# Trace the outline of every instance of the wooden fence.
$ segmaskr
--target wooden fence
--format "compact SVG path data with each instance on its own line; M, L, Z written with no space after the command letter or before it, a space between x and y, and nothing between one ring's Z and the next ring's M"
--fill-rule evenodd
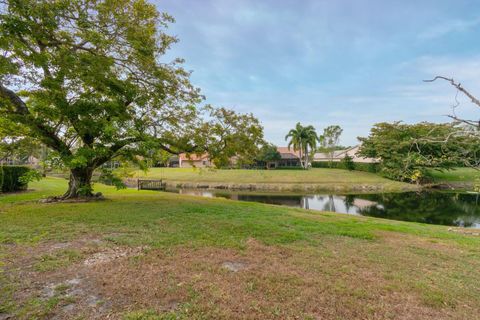
M164 190L165 188L165 184L161 181L163 180L142 180L138 179L137 182L137 190Z

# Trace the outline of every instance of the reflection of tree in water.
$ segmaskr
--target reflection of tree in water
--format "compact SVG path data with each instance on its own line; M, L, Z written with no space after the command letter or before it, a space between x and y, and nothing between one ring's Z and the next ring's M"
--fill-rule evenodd
M237 200L244 201L249 201L265 203L272 204L281 205L285 205L293 207L304 207L304 203L303 199L304 197L297 195L267 195L245 194L237 194Z
M325 206L329 208L328 211L330 211L337 212L335 204L335 199L333 195L329 195L328 198L328 200Z
M354 207L354 203L355 199L357 196L353 195L346 195L344 200L345 206L348 212L352 207Z
M306 197L302 197L302 208L307 209L309 209L309 197L305 196Z
M468 227L480 222L480 210L476 203L476 195L466 194L457 194L434 192L425 192L421 193L382 194L362 195L358 195L355 197L377 202L382 206L371 206L363 208L359 208L359 213L363 215L398 220L410 221L446 225L460 225Z

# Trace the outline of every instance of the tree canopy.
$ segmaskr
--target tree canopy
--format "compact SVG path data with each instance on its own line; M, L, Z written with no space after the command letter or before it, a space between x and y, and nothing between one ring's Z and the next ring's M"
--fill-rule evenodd
M255 160L262 163L266 164L267 162L281 160L281 155L276 146L272 144L265 143L258 151L257 155Z
M378 123L372 128L369 136L359 138L362 144L359 154L365 157L381 159L381 172L388 177L398 180L418 182L425 178L428 174L428 168L439 169L448 169L474 161L478 158L480 150L476 140L462 134L463 128L458 128L454 123L439 124L424 122L412 125L399 122L393 123Z
M239 143L256 145L263 135L261 126L252 115L238 115L226 109L202 108L197 107L203 98L199 90L189 82L189 73L181 67L182 60L164 61L164 54L178 39L167 34L165 29L175 20L166 13L159 13L154 5L142 0L45 0L10 0L2 2L0 9L0 107L2 124L19 127L12 136L34 138L58 154L64 165L71 169L70 183L65 198L92 194L90 180L94 170L114 157L120 156L135 159L140 155L147 156L151 149L160 149L173 153L210 151L222 160L236 153Z

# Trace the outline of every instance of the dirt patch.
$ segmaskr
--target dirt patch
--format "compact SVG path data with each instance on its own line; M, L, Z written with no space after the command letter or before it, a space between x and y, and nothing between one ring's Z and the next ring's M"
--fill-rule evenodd
M448 231L457 233L462 234L476 236L480 236L480 233L478 229L473 229L459 228L455 228L452 227L448 228Z
M110 307L110 303L97 294L95 288L88 278L82 278L78 277L69 279L62 282L50 283L43 290L44 295L42 298L45 300L55 298L59 301L54 310L49 313L49 317L53 319L69 319L75 315L82 314L84 309L89 309L92 318L100 318L106 314Z
M66 198L66 199L61 196L54 196L39 200L39 203L46 203L44 204L51 203L79 203L97 201L101 201L106 200L106 199L101 192L99 192L89 196L73 198Z
M117 259L141 254L144 251L148 249L148 247L139 247L133 248L127 247L123 248L119 247L113 248L108 248L104 251L98 252L92 255L85 260L84 261L84 265L88 266L92 266L96 265L110 262Z
M32 300L36 301L37 307L27 312L25 318L71 319L79 315L84 315L89 319L104 319L110 311L112 305L106 296L102 295L98 289L101 287L101 279L92 276L92 269L99 265L113 263L142 254L147 247L132 248L128 247L108 247L109 244L96 237L88 237L67 242L47 242L31 247L21 245L9 246L8 259L2 269L5 283L15 287L12 298L19 306L28 305ZM56 257L66 250L78 250L85 258L73 263L57 267L53 264L54 268L39 269L35 267L47 257Z
M222 263L222 267L229 271L236 272L240 271L246 268L247 266L245 263L241 262L229 261L227 261Z

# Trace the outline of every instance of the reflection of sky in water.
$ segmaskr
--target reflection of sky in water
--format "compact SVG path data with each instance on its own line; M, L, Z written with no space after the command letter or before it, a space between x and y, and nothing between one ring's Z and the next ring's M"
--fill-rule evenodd
M359 215L361 209L374 206L374 207L383 208L379 204L373 201L362 199L354 199L353 203L349 203L346 198L346 196L326 195L315 195L313 196L305 196L301 197L301 203L300 207L307 209L345 213Z
M385 194L331 195L292 195L241 193L231 193L224 191L192 190L184 189L176 191L182 194L209 197L222 197L234 200L259 202L293 207L357 215L370 216L394 220L413 221L434 224L449 225L472 228L480 228L480 208L477 195L434 192L415 193Z
M212 192L199 190L181 189L177 191L181 194L189 195L200 196L210 198L216 197L216 195Z

